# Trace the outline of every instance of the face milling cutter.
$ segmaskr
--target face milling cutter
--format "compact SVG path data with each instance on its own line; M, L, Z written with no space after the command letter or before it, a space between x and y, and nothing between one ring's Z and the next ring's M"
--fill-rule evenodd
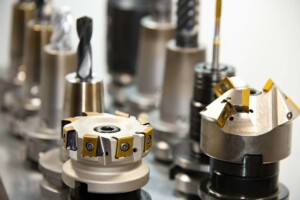
M70 158L63 166L63 181L70 189L70 199L74 200L89 199L102 199L106 200L111 199L145 200L152 199L149 195L140 189L148 182L149 176L149 169L146 165L142 163L142 158L148 154L152 144L152 128L148 125L141 124L136 118L123 113L115 113L118 115L114 115L103 113L86 113L84 117L76 117L63 121L63 125L62 140L63 148L65 148Z
M125 89L126 98L128 109L135 114L138 114L142 112L148 112L154 109L158 103L162 86L166 55L166 43L171 39L175 37L175 26L171 22L171 0L155 0L153 3L153 8L150 16L144 17L141 21L141 28L139 46L139 51L137 61L137 69L136 84L129 86Z
M29 1L20 1L16 3L13 5L12 18L11 37L10 56L9 78L8 82L11 84L16 85L22 85L24 81L25 78L24 73L23 59L24 47L24 31L26 30L26 26L29 21L34 17L35 4L33 0Z
M4 101L5 107L8 108L9 113L6 118L9 132L17 136L24 136L24 131L27 125L24 124L32 124L28 126L33 126L36 122L36 118L41 102L39 96L40 74L42 63L41 59L42 49L45 45L49 43L52 31L52 27L50 24L49 17L51 9L49 9L50 6L46 4L36 0L35 18L29 21L26 26L23 53L24 74L26 74L26 78L21 88L18 88L14 91L5 94ZM39 13L43 13L42 17Z
M242 80L237 77L226 78L214 88L218 98L202 111L201 147L204 153L210 157L210 177L201 182L199 192L200 198L205 200L230 199L288 199L289 193L286 187L278 182L279 170L279 161L289 156L291 148L292 121L300 114L300 108L287 96L283 93L271 79L267 81L262 91L255 90L246 85Z
M152 1L146 0L108 0L107 35L107 52L108 72L110 73L112 80L109 85L108 92L112 97L113 103L112 107L123 107L126 101L124 88L132 83L136 73L137 57L139 42L140 28L140 22L142 18L150 13Z
M57 142L59 138L60 127L60 123L59 119L63 118L63 112L62 114L64 99L64 80L66 75L76 69L76 52L71 48L70 39L70 33L72 20L71 19L71 14L68 8L62 8L61 10L57 10L53 15L52 19L53 29L53 33L50 44L45 46L43 50L42 70L41 77L41 98L42 102L40 111L39 112L39 125L33 130L26 130L27 142L27 158L32 161L38 162L40 152L44 152L52 148L57 146Z
M201 63L196 66L194 72L194 87L192 100L190 103L190 127L189 132L190 140L186 140L177 145L181 148L176 151L175 160L170 172L170 177L176 181L176 190L185 195L197 198L198 194L198 188L199 182L209 175L209 159L200 149L200 136L201 124L199 123L201 120L200 112L209 104L216 99L213 88L222 80L226 77L230 77L235 75L235 69L231 66L222 64L218 64L218 67L214 69L210 63ZM220 21L220 14L221 4L217 2L216 11L216 21Z
M189 103L192 97L193 87L193 74L194 68L197 63L201 63L205 61L205 49L199 47L197 40L198 32L198 20L199 0L178 0L177 17L177 24L176 39L170 41L167 45L167 55L164 75L163 86L160 108L150 113L150 121L154 128L155 140L155 145L153 149L153 153L157 159L168 162L173 160L172 147L188 136L190 110Z
M63 117L66 118L72 116L80 116L84 112L104 112L104 100L103 83L101 79L97 78L95 74L85 73L78 73L82 67L89 72L92 72L91 63L87 62L77 62L77 72L68 74L65 79L65 92L63 100L64 108ZM69 191L62 179L62 165L68 158L64 149L56 148L41 154L39 161L39 167L44 176L44 178L41 184L41 193L44 200L68 200ZM92 33L92 19L86 17L78 19L77 27L80 40L85 40L85 42L80 41L77 54L77 60L86 57L85 53L90 54L87 56L91 57L91 46L88 40L88 43L85 36L89 35L89 41ZM66 42L70 40L69 39L60 34L53 34L53 41L58 41L51 47L61 49L61 47L67 48L70 44ZM63 18L59 16L55 17L60 23L63 30L70 30L62 23L62 19L66 20L65 22L69 21L69 14ZM86 49L80 45L88 46L89 51L78 51ZM63 9L57 13L60 13L66 9ZM65 41L58 38L65 38ZM59 126L59 130L61 130L61 126ZM59 44L66 44L62 46ZM60 117L55 119L62 119ZM74 72L76 67L73 68Z

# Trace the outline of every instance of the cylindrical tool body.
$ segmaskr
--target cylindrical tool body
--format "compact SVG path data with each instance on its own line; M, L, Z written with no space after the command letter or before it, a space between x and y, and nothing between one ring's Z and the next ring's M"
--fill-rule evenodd
M166 45L169 40L175 36L175 26L170 23L160 23L156 22L150 17L144 17L141 22L141 29L139 51L137 65L137 86L138 90L141 94L152 95L156 93L161 90L163 80L163 76L165 67L166 49Z
M160 116L162 120L167 122L174 123L180 122L183 123L188 123L189 116L190 112L189 103L192 97L193 89L193 80L194 68L197 63L201 63L205 61L205 49L201 48L183 48L176 46L175 41L173 40L168 43L167 48L167 57L164 78L162 96L161 104L160 109Z
M138 47L138 41L140 26L140 22L141 18L148 14L151 6L151 2L147 0L108 0L108 13L107 52L108 52L107 57L109 71L113 76L117 74L128 74L132 76L135 74L136 59L137 55Z
M159 22L154 20L152 16L147 16L149 17L144 17L141 21L141 28L138 58L137 63L137 69L136 84L128 86L125 90L126 99L128 108L132 114L138 115L142 112L148 112L156 108L158 104L162 87L163 77L165 66L166 49L166 45L169 40L175 36L175 26L169 22Z
M91 111L103 112L104 110L103 96L104 92L103 83L101 79L95 78L88 82L82 82L76 77L76 73L71 73L66 76L66 85L64 103L64 118L75 116L80 116L84 112L93 112Z
M25 35L26 41L25 39L24 56L24 63L25 67L26 79L23 88L23 92L24 100L26 104L30 104L32 99L39 98L39 87L41 74L42 62L41 64L42 55L41 57L43 47L50 41L50 37L52 32L52 27L46 22L40 22L33 20L28 23ZM39 109L34 107L31 109Z
M10 81L14 84L22 84L20 83L24 80L18 80L17 76L22 64L23 64L23 58L24 50L23 52L24 44L25 40L24 33L25 32L27 23L34 17L35 3L31 2L18 2L13 5L12 18L11 40L10 53L10 60L9 77L9 81Z
M63 109L65 89L65 76L69 73L75 71L76 67L76 55L77 55L75 51L63 51L53 50L50 45L46 45L44 49L43 54L43 62L41 78L41 92L40 90L42 104L41 105L40 115L41 121L41 126L58 131L60 131L61 123L59 119L63 119Z
M175 163L174 164L170 171L170 177L176 181L176 190L188 196L198 196L198 189L199 183L205 178L209 176L209 157L201 152L200 145L200 136L201 124L200 126L201 117L200 112L210 103L216 98L213 88L216 84L227 76L232 76L235 74L235 70L232 66L222 65L220 66L219 70L213 70L210 64L203 63L196 65L194 72L194 86L193 97L191 102L190 123L190 141L182 141L180 144L180 149L176 151Z
M279 162L264 164L262 162L262 156L256 155L246 155L242 164L238 163L231 163L214 159L211 159L210 164L211 169L210 172L210 178L202 182L200 188L200 197L204 200L216 200L223 199L227 200L236 199L256 199L269 200L273 199L280 200L287 200L289 196L289 193L286 187L278 182L279 170Z

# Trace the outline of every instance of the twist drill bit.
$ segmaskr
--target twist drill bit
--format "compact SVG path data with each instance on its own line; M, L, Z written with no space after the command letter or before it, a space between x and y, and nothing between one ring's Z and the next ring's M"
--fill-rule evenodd
M213 55L212 66L213 70L218 70L219 66L219 62L220 44L220 28L221 16L222 0L217 0L216 5L216 10L215 27L215 32L213 44Z
M153 0L152 11L152 18L157 22L163 23L163 22L167 23L171 21L171 11L172 5L171 0L155 0L154 2Z
M177 31L176 42L177 46L184 47L196 47L198 46L197 42L198 34L198 18L199 0L178 0L178 5L177 3L178 8L177 13Z
M77 20L77 32L80 40L77 51L78 62L77 73L77 78L78 78L82 81L86 81L92 78L92 51L90 42L91 40L93 26L92 21L92 19L88 17L82 17Z
M72 23L72 18L71 13L68 7L64 7L56 10L53 15L52 18L53 32L51 38L51 47L56 50L65 51L71 50L71 46L70 35Z

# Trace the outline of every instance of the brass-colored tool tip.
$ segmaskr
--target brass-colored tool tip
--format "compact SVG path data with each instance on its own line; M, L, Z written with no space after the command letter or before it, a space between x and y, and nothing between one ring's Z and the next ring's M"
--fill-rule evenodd
M216 5L216 21L219 21L221 17L222 4L222 0L217 0Z

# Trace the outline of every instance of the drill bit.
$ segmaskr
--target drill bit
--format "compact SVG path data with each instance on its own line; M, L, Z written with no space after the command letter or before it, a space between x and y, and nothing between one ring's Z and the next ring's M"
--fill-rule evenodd
M198 45L197 39L198 37L198 18L199 0L178 0L177 17L177 31L176 42L177 46L184 47L197 47Z
M92 77L92 51L90 42L91 40L93 26L92 19L88 17L82 17L77 20L77 31L80 41L77 50L77 58L78 62L77 71L77 77L82 81L87 81L91 79Z
M221 14L222 4L222 0L217 0L216 5L216 10L215 27L215 32L213 44L213 52L212 69L214 70L218 70L219 68L219 63L220 45L220 30Z
M154 0L152 6L152 17L156 22L163 23L167 23L171 21L171 12L172 4L171 0Z
M63 7L60 9L56 9L52 17L52 21L53 31L51 38L51 45L53 49L61 51L67 51L71 50L70 31L71 33L72 18L70 10L68 7Z

